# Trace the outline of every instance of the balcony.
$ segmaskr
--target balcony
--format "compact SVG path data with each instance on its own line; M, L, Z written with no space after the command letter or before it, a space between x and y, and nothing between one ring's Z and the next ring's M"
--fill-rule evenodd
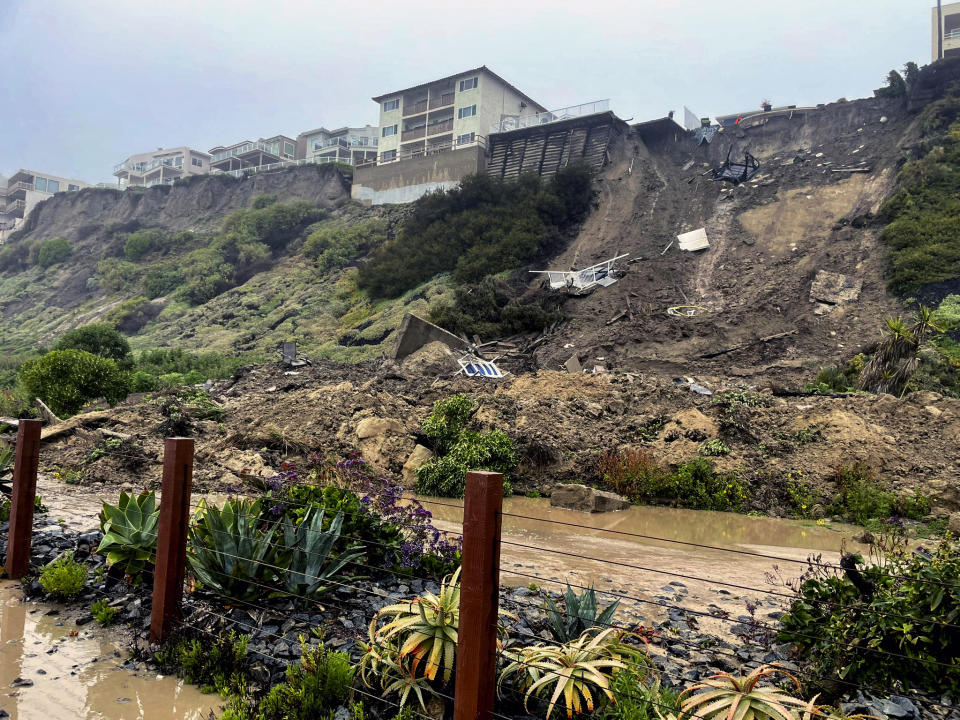
M125 173L143 175L161 166L174 170L182 171L182 156L178 156L181 160L181 166L175 165L175 157L163 158L133 163L128 161L114 166L114 174Z
M8 184L6 189L6 193L8 196L16 192L29 190L33 190L33 184L21 181Z
M423 100L411 103L404 102L402 114L405 117L411 115L419 114L427 111L428 107L428 102L425 97Z
M401 135L401 142L419 139L425 137L426 131L426 126L421 126L417 128L403 131Z
M25 200L15 200L8 203L6 207L6 213L14 213L18 211L22 212L25 210L26 204Z
M427 131L427 135L431 135L430 136L452 131L454 122L452 117L449 119L434 123L428 126Z
M429 102L429 109L432 110L443 107L454 105L455 93L451 91L450 93L446 93L437 98L431 98Z
M506 118L502 121L491 126L490 133L499 133L576 118L609 111L609 99L564 108L552 111L539 113L527 116Z

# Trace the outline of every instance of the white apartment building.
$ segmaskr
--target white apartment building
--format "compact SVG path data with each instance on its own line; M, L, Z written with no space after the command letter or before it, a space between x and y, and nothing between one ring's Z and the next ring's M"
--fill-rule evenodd
M511 119L517 119L547 111L544 107L491 71L485 65L434 81L373 97L380 109L380 135L378 151L378 164L409 158L421 157L432 153L482 143L493 125Z
M247 140L239 142L229 146L218 146L210 149L210 169L228 172L288 161L296 160L296 140L285 135L278 135L268 138L261 138L255 142Z
M363 127L345 127L329 130L323 127L301 133L297 139L297 160L303 159L318 163L337 162L355 165L376 161L379 138L379 127L367 125Z
M177 179L196 174L204 174L210 172L210 155L206 153L185 146L177 148L167 149L160 148L154 152L133 155L114 167L113 175L118 178L118 186L122 189L130 187L148 187L159 184L171 184Z
M36 204L59 192L74 191L93 186L82 181L26 169L20 169L4 181L0 181L0 243L8 235L19 227Z

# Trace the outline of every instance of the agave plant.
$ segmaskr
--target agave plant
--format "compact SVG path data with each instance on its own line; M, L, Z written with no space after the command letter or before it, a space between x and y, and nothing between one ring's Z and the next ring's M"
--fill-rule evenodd
M195 579L208 589L222 595L240 600L248 600L262 595L264 580L271 580L277 569L277 559L273 553L276 524L261 532L260 528L261 506L259 501L251 503L245 500L228 499L222 509L203 503L198 510L196 523L190 528L187 559Z
M597 597L593 585L578 596L568 583L564 598L564 611L561 611L549 596L544 597L549 630L557 642L564 643L577 639L587 630L600 630L609 627L619 604L619 600L615 600L598 615Z
M524 707L530 713L528 705L531 698L541 699L548 696L549 700L545 717L550 720L562 697L568 718L595 710L595 696L605 696L609 702L616 702L610 683L618 672L634 668L641 672L648 667L646 655L641 649L624 644L625 632L612 627L601 631L587 630L575 640L557 645L533 645L504 653L512 660L503 668L498 681L498 691L502 694L504 684L513 684L524 696Z
M353 545L338 555L331 556L331 550L340 537L344 514L337 514L326 531L323 530L324 510L312 505L307 511L299 525L294 526L289 517L285 517L283 528L284 546L288 560L285 564L288 570L284 577L286 589L291 593L302 596L312 596L327 591L330 587L324 584L339 573L345 565L364 556L364 551Z
M796 715L801 709L810 707L810 703L790 695L782 689L774 686L758 687L759 681L766 676L780 674L790 679L797 691L801 690L799 681L787 671L773 666L760 666L745 676L736 676L726 673L718 673L688 688L681 693L681 718L701 718L705 720L716 718L736 718L740 720L796 720Z
M841 708L830 706L819 706L815 704L818 696L814 696L797 714L797 720L882 720L876 716L865 714L847 714Z
M135 579L139 577L144 570L155 563L159 509L156 504L156 496L154 492L145 491L135 497L122 491L116 507L104 502L100 517L103 538L96 552L106 557L107 567L122 567L125 576Z

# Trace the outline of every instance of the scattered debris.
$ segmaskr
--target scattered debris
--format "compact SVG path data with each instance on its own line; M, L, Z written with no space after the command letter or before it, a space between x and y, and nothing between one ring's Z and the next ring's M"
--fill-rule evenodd
M719 126L703 126L694 130L694 136L697 146L699 146L705 143L710 144L716 136L719 130Z
M724 163L720 166L712 170L714 181L726 181L738 185L753 178L759 170L760 164L758 160L748 152L744 152L744 163L730 163L730 151L728 151L727 157Z
M582 371L582 366L579 360L578 355L573 355L563 364L567 372L574 374L580 374Z
M758 344L768 343L774 340L796 334L797 329L782 332L726 348L701 354L699 357L703 359L708 359L712 358L752 346Z
M856 166L858 167L831 168L831 172L836 173L867 173L871 172L872 167L866 166Z
M629 253L625 253L578 271L555 271L551 270L531 271L529 272L548 275L550 289L565 289L572 295L581 295L588 294L598 287L608 287L613 284L620 278L615 268L615 263L622 258L628 257Z
M673 383L680 388L685 388L694 393L706 396L712 396L713 392L704 386L695 382L690 378L674 378Z
M701 227L702 228L678 235L677 238L680 250L685 251L696 251L710 248L705 229Z
M838 273L821 270L815 276L810 289L810 301L827 303L833 305L848 301L854 301L858 299L862 289L863 280Z
M458 359L461 369L460 373L468 377L479 377L495 379L499 379L504 377L508 374L500 370L492 361L482 360L471 353L467 353Z
M702 313L710 313L709 309L701 306L693 305L679 305L677 306L669 307L666 311L668 315L687 318L696 316Z
M411 313L407 313L401 322L391 357L395 360L401 361L421 348L437 340L455 351L466 352L470 347L470 343L454 334Z
M665 254L672 246L675 241L676 240L671 240L666 247L662 250L660 254L661 256Z
M278 345L281 352L281 364L287 367L302 367L311 364L308 358L304 357L298 357L297 345L295 341L283 341Z

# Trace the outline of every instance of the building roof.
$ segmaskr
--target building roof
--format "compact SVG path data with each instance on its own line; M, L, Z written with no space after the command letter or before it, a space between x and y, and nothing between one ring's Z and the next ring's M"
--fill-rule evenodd
M547 112L547 108L541 105L507 81L483 65L479 67L462 71L455 74L399 90L373 97L373 101L379 103L384 99L405 92L429 86L437 83L455 79L464 75L483 72L488 74L518 94L530 103L539 112Z
M297 136L300 137L321 133L326 133L330 135L335 135L348 132L352 130L365 130L367 129L378 130L379 126L367 124L364 126L345 126L331 130L324 127L317 128L302 132Z

